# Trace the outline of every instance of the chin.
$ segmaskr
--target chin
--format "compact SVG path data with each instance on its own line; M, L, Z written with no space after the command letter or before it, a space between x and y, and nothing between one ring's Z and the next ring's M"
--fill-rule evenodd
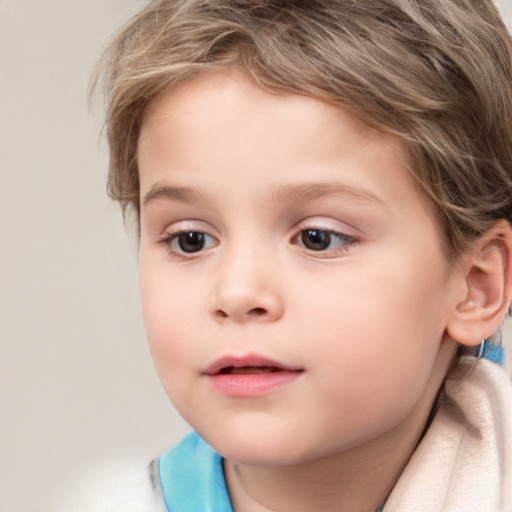
M293 438L276 435L265 435L256 431L243 434L226 432L217 432L197 433L224 458L235 464L251 466L276 466L291 465L303 462L314 457L306 444Z

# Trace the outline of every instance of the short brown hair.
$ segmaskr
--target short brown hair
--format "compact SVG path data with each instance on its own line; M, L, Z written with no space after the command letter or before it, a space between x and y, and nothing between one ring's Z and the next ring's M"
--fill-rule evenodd
M346 109L370 125L397 135L406 142L414 165L411 171L429 199L441 227L446 254L459 254L474 237L484 232L498 219L512 220L512 46L510 37L491 0L155 0L125 25L107 48L96 74L95 82L102 81L107 101L106 128L110 150L109 194L126 209L130 206L139 214L139 185L137 159L137 145L144 113L149 104L165 90L197 73L235 64L258 84L266 89L312 96Z

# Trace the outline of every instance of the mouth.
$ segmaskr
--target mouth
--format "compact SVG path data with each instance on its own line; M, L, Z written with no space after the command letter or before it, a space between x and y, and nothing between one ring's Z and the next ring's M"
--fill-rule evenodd
M264 357L253 354L240 357L230 356L224 357L217 360L208 367L203 373L206 375L235 375L262 374L282 372L303 372L302 368L290 366Z
M217 392L227 397L246 398L252 398L267 395L296 381L304 371L304 369L287 365L255 355L240 357L225 357L216 361L206 369L203 373Z
M218 373L220 375L242 375L255 374L274 373L278 372L283 371L283 369L275 366L246 366L240 367L234 366L222 367Z

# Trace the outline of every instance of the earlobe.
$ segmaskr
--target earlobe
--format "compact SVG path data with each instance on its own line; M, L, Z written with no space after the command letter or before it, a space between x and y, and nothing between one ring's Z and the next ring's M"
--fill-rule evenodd
M483 235L463 257L462 270L467 292L465 297L455 305L447 325L447 334L456 341L464 345L473 346L478 345L495 331L505 316L508 309L512 293L512 228L508 222L501 220Z

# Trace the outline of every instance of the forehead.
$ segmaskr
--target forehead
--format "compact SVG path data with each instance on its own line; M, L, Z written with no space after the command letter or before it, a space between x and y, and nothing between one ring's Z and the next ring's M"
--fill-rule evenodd
M160 95L147 109L140 134L138 154L142 198L160 181L179 179L178 185L215 188L225 179L222 186L232 189L243 183L247 185L245 191L254 191L269 183L273 188L304 183L341 180L346 188L367 189L371 195L378 197L380 184L395 194L401 189L413 187L422 203L426 202L407 169L409 165L408 153L402 139L371 127L344 110L315 98L291 94L267 92L256 85L237 69L226 69L221 72L201 73ZM390 183L391 172L396 183Z
M154 124L168 119L169 114L172 110L177 114L185 112L191 115L190 104L208 109L213 98L219 103L241 107L250 92L250 102L259 112L268 108L278 112L285 112L288 116L294 113L298 116L307 116L312 120L316 117L329 115L339 116L340 108L315 97L302 95L276 88L270 90L257 84L242 70L236 67L228 67L217 70L196 72L189 77L161 93L151 102L144 112L143 127L149 123ZM351 128L369 136L383 136L383 131L372 127L355 116L351 116Z
M233 147L243 145L258 150L258 155L277 153L288 143L301 139L301 147L304 151L315 150L319 157L324 149L327 155L335 138L338 145L348 151L356 141L365 140L365 151L370 151L376 147L388 149L408 165L408 155L404 143L396 137L371 127L356 117L337 107L315 98L284 92L269 92L256 85L241 71L236 68L227 68L220 71L199 73L159 95L146 109L139 139L139 158L144 159L145 148L157 149L159 140L167 146L172 142L170 149L186 149L200 137L207 139L222 138L224 143L227 135ZM230 126L236 128L228 132ZM248 132L252 137L246 139Z

